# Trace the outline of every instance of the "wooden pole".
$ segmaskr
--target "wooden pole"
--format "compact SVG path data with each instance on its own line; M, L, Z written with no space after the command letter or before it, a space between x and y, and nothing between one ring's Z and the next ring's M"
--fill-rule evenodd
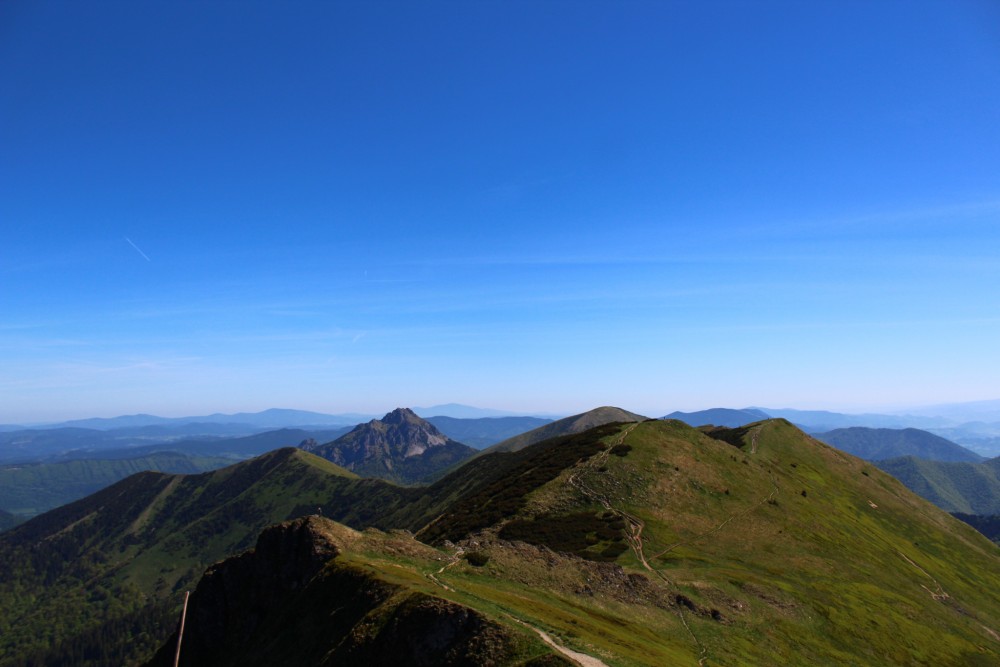
M180 658L181 646L185 624L188 601L191 592L186 590L180 623L174 665L174 667L178 667Z

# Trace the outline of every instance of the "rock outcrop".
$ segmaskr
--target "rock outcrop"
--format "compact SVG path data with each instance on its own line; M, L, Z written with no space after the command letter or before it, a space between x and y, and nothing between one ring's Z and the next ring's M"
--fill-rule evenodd
M525 638L472 609L380 578L371 569L337 561L338 554L359 535L351 529L313 515L265 529L254 549L216 564L207 571L190 599L179 662L183 667L326 666L338 665L460 666L512 664L523 653ZM146 667L170 667L173 663L177 642L176 631ZM552 654L527 663L536 666L569 664Z
M405 408L398 408L380 419L361 424L340 438L326 444L302 443L301 447L338 465L365 477L376 477L401 483L410 483L420 481L438 471L447 468L476 454L477 450L449 438L443 434L432 424Z

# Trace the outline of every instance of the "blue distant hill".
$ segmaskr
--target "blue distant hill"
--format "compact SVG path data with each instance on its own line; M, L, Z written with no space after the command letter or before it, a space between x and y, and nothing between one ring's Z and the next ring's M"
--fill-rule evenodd
M749 423L771 418L768 414L760 410L751 408L743 409L714 408L705 410L692 412L683 412L675 411L663 417L663 419L675 419L686 423L691 426L713 425L717 426L736 427Z

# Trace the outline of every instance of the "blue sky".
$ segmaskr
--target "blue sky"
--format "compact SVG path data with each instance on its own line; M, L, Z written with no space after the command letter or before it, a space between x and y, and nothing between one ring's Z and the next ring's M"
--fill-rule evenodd
M379 412L400 406L457 402L522 412L575 412L608 403L651 414L724 405L858 410L1000 397L1000 10L993 2L661 2L228 3L6 2L0 9L0 424L144 412L170 416L287 407L334 412Z

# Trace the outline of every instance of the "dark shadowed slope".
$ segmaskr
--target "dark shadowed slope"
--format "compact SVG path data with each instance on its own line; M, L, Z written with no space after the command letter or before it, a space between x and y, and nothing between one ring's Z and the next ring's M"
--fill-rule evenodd
M254 549L213 566L201 580L190 600L180 664L186 666L240 667L282 665L322 666L367 665L433 666L484 665L570 665L526 630L499 623L471 607L446 600L426 578L409 574L404 568L384 572L356 559L365 549L397 554L402 562L415 558L435 558L436 552L404 535L362 534L328 520L314 516L275 526L262 533ZM171 667L175 662L177 633L158 652L150 667Z
M0 509L0 533L20 523L21 519L18 517L10 513Z

